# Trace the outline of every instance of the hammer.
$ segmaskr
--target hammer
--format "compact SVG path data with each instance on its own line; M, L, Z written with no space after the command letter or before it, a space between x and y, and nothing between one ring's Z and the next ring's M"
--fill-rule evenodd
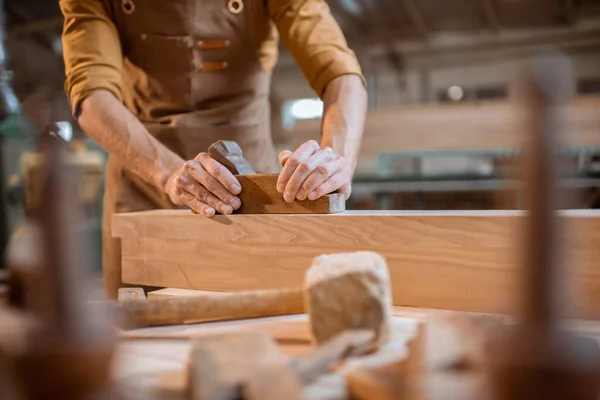
M328 341L346 329L369 329L374 331L376 336L373 344L376 348L387 340L392 312L392 303L389 273L386 261L382 256L374 252L363 251L359 252L322 255L314 258L311 266L307 271L303 287L299 288L264 290L209 294L187 297L178 297L155 300L131 300L108 303L117 314L123 328L139 328L152 326L182 324L187 321L244 319L304 313L308 312L314 337L318 345Z

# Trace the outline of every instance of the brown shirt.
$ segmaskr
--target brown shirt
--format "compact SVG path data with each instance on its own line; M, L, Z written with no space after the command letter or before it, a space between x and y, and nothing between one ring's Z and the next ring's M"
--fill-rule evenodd
M267 70L272 70L278 59L277 46L279 37L293 56L312 88L318 96L322 95L327 84L336 77L347 74L357 74L364 80L360 66L354 53L348 46L341 30L331 14L325 0L244 0L253 7L267 7L267 13L258 11L256 15L270 15L270 20L264 21L258 20L256 26L268 26L271 32L259 46L259 52L262 65ZM103 89L110 91L119 99L123 100L122 83L123 53L118 31L110 10L111 0L60 0L59 4L65 19L63 33L63 48L66 71L66 89L74 111L80 103L92 90Z

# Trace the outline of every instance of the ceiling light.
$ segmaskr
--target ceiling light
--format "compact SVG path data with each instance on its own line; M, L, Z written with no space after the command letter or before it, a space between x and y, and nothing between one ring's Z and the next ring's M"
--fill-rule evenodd
M453 101L460 101L464 96L464 92L463 88L457 85L453 85L448 88L447 93L449 98Z

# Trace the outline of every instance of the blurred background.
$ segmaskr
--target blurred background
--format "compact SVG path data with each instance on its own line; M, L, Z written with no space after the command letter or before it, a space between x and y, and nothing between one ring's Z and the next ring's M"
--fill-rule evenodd
M520 209L520 191L516 181L522 144L518 116L518 105L513 101L519 90L516 78L520 64L538 48L550 46L569 55L573 62L576 91L571 112L572 128L567 139L566 156L569 161L569 173L564 185L583 194L574 206L578 208L598 208L600 202L600 0L326 0L359 58L368 82L369 98L369 116L349 209L459 210L464 209ZM71 147L70 163L82 172L79 193L87 204L86 237L90 244L87 265L97 270L101 265L101 222L105 153L98 145L85 136L72 117L64 90L64 72L61 43L62 18L56 0L3 0L6 16L6 50L11 82L20 105L20 111L0 126L4 139L4 179L8 188L8 214L11 231L19 228L27 209L41 199L37 154L33 150L33 139L53 123ZM294 148L308 139L319 138L322 104L311 90L289 53L282 47L273 79L272 96L272 128L275 142L279 149Z

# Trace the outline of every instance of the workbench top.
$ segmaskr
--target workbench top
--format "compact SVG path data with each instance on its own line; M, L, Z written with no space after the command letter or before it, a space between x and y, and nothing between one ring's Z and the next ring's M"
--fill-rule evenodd
M313 349L307 314L245 320L147 328L121 332L113 370L113 378L126 390L125 395L127 399L185 399L187 383L187 364L191 349L192 338L222 333L236 332L263 331L267 332L276 340L284 354L293 356L305 354ZM396 307L393 323L393 338L386 353L390 357L398 357L406 352L406 343L414 336L418 322L427 316L429 311ZM307 389L311 399L343 399L346 395L344 380L340 374L330 374L318 380ZM361 362L369 362L367 355Z
M187 376L187 366L193 338L216 334L238 332L261 331L269 333L276 341L285 355L294 356L305 354L314 348L311 338L308 318L306 314L288 316L217 322L146 328L121 332L114 362L113 378L125 391L125 399L186 399ZM377 352L377 359L373 356L366 356L347 362L344 368L350 368L354 362L359 362L361 366L385 362L382 356L390 360L398 359L406 355L408 342L414 337L419 322L425 320L437 310L402 307L394 307L393 336L385 351ZM306 392L311 400L328 400L345 399L347 395L345 380L341 374L333 373L321 378L308 387ZM575 332L600 339L600 324L593 321L568 321L569 328ZM480 315L484 314L461 312L461 314ZM510 318L504 317L506 322L510 324Z

